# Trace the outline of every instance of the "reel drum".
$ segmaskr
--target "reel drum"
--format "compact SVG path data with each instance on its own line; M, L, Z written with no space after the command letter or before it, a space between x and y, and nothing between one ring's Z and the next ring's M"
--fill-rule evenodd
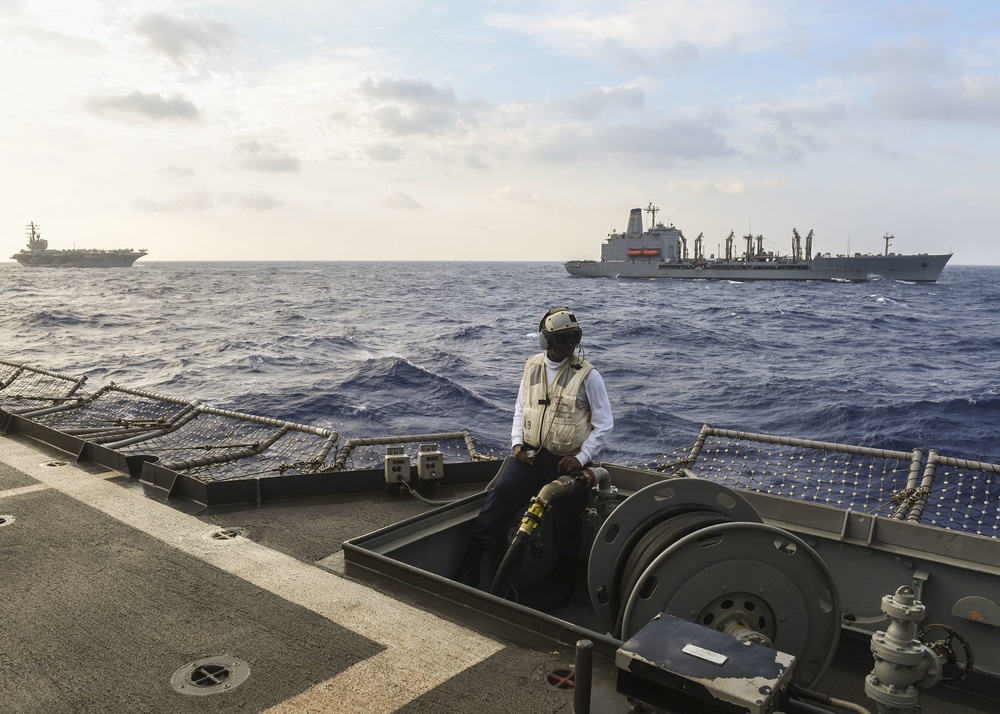
M600 527L591 550L588 578L592 606L610 633L627 641L661 611L741 639L774 648L797 657L792 681L807 688L820 681L833 659L841 628L840 598L828 567L802 539L777 527L765 525L751 504L738 491L698 478L676 478L645 487L623 502Z
M840 634L841 616L839 597L829 569L813 550L800 538L778 528L758 523L733 522L709 526L684 537L660 553L646 567L627 596L622 616L621 638L628 639L661 611L793 655L797 660L792 681L807 688L817 684L832 661Z
M624 600L622 584L633 577L628 572L629 561L639 542L654 528L667 529L679 528L667 544L685 534L679 523L661 525L676 517L699 514L710 518L713 514L718 520L760 522L760 518L753 506L738 492L710 481L694 478L676 478L654 483L639 490L619 505L603 523L596 534L589 559L588 570L588 586L592 606L608 632L617 632ZM701 517L692 515L692 520Z

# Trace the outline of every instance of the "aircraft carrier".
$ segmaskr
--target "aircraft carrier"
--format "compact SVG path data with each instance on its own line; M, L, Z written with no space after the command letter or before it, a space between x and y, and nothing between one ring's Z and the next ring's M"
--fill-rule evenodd
M763 236L745 235L741 246L736 246L734 231L726 238L724 255L706 254L704 235L700 233L690 248L682 231L673 226L655 222L655 214L659 209L650 204L645 210L652 214L652 228L643 231L642 208L631 209L627 231L623 233L612 232L601 247L601 260L572 260L564 263L568 274L581 277L658 278L748 281L753 280L809 280L859 282L877 279L888 279L915 282L936 282L952 254L902 255L888 252L894 236L885 234L885 253L848 255L812 254L813 231L803 238L794 228L790 255L782 255L765 249Z
M49 249L47 240L42 238L36 225L32 221L26 228L28 242L26 247L10 257L23 266L28 267L69 268L77 267L96 268L107 268L130 267L139 259L147 255L148 251L144 249L137 250L127 249Z
M0 601L0 706L10 712L589 712L613 714L632 712L856 712L954 714L997 711L1000 670L1000 508L997 497L999 466L967 461L924 449L902 452L705 427L685 450L636 468L603 464L567 478L559 489L592 488L575 599L547 613L532 607L533 596L545 586L553 556L544 514L520 565L503 583L494 553L486 557L478 589L452 581L474 518L504 458L463 429L448 433L343 437L331 430L219 409L202 402L111 384L90 391L85 378L0 359L0 536L4 597Z

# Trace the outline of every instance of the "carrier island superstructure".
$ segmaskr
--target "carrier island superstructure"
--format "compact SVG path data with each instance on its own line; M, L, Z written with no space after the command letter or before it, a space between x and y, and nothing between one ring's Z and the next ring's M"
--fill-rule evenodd
M642 208L631 209L627 230L623 233L612 232L601 247L601 260L571 260L564 264L570 275L587 277L659 278L738 280L814 280L859 282L875 279L890 279L915 282L936 282L952 254L933 254L904 255L888 252L894 236L885 234L885 253L847 255L813 254L812 245L814 234L811 229L804 238L794 228L790 255L781 255L764 249L764 236L748 234L738 241L732 231L726 240L724 255L706 255L704 235L699 233L690 246L682 231L674 226L656 222L655 215L659 209L650 204L645 210L652 214L652 228L643 231Z

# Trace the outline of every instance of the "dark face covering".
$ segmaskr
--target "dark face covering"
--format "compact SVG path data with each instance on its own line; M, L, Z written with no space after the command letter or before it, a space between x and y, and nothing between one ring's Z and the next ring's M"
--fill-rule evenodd
M582 332L578 330L569 330L571 331L558 332L547 336L547 345L548 343L547 356L553 361L560 362L572 356L576 348L580 343L582 336Z

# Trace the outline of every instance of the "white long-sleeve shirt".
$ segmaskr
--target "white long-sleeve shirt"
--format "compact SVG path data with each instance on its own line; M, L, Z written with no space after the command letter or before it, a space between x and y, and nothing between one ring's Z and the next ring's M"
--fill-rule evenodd
M590 462L602 450L614 424L610 403L603 378L595 367L584 378L583 388L578 395L578 406L589 409L592 430L576 456L581 465ZM523 380L521 381L515 406L511 432L512 446L523 444L523 411L522 402ZM547 382L551 385L561 367L567 361L552 362L546 354L545 361Z

